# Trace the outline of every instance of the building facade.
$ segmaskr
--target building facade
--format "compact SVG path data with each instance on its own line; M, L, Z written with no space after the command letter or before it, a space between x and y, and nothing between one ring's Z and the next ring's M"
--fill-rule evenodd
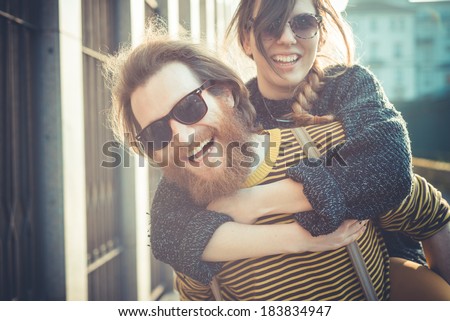
M445 94L450 92L450 2L438 2L412 3L406 0L385 1L359 0L350 0L346 11L347 17L357 39L357 54L362 64L368 66L379 78L389 98L394 101L410 101L425 97Z

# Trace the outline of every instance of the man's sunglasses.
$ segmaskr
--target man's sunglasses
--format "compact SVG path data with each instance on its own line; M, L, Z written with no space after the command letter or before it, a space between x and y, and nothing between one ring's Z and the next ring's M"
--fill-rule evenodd
M297 38L304 39L310 39L314 37L318 32L321 21L322 23L322 18L320 15L316 15L308 13L303 13L293 17L288 23L292 31ZM281 20L277 19L262 31L262 38L265 40L275 39L279 36L278 33L281 24ZM248 28L252 27L255 21L252 17L249 22Z
M167 146L172 139L173 133L168 120L173 119L185 125L191 125L201 120L206 114L208 110L208 107L202 96L202 92L215 85L217 82L213 80L207 80L198 88L189 93L179 100L167 115L160 119L149 124L138 133L136 137L137 141L141 144L141 148L149 155L151 156L152 152L160 150Z

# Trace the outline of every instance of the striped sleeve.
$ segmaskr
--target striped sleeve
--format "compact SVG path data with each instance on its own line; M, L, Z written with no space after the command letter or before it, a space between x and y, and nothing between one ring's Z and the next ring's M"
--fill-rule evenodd
M437 233L446 224L450 221L450 212L449 205L445 199L443 199L441 193L423 178L415 174L413 181L413 186L412 193L402 202L400 206L384 215L380 217L380 225L385 229L389 231L401 231L409 235L419 241L426 239Z
M180 301L210 301L215 299L212 293L211 289L209 285L205 285L181 273L176 272L175 287L179 293L180 297Z

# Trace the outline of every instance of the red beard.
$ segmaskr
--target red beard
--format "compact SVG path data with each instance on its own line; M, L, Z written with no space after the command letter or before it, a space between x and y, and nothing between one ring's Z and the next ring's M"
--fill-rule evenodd
M247 142L251 134L235 114L235 109L224 108L224 114L219 124L216 128L208 127L208 133L200 136L207 137L215 137L215 144L220 144L219 149L226 155L222 160L222 164L214 170L210 169L211 174L205 178L197 175L187 168L177 166L174 161L170 161L167 167L163 168L164 176L170 181L182 188L187 189L195 203L199 205L205 206L215 199L224 196L229 195L240 189L250 172L249 166L242 166L243 162L249 161L249 157L244 155L241 149L244 143ZM195 142L202 142L201 137L195 137ZM231 149L226 146L237 146ZM175 152L172 151L172 157Z

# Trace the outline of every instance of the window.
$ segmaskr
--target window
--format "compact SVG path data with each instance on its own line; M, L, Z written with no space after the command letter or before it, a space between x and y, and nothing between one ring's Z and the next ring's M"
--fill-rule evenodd
M405 19L401 18L398 21L398 31L402 32L405 31L406 23Z
M395 76L395 80L397 84L398 85L402 85L404 80L403 70L401 69L397 69Z
M394 52L394 57L398 59L402 58L403 56L403 44L399 42L395 43L393 48Z
M370 61L377 61L379 58L379 46L378 42L372 42L370 45L370 54L369 52Z
M378 27L378 23L376 19L374 18L370 20L370 31L373 32L377 31Z
M396 17L392 18L391 17L390 23L390 27L391 31L397 31L398 22Z

